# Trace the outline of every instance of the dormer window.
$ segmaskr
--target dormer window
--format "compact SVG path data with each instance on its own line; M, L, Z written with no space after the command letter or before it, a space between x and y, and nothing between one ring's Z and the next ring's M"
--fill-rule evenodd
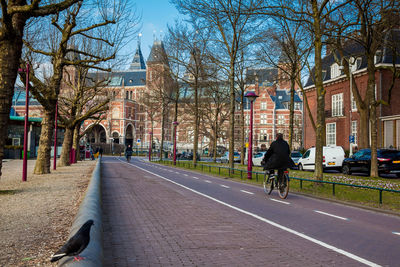
M375 55L374 58L374 63L376 64L381 63L382 59L382 52L381 50L377 50Z
M335 63L331 65L331 79L335 78L339 76L340 76L341 72L341 71L338 64L336 63Z
M351 72L355 72L361 65L362 59L360 58L354 59L356 58L352 57L350 59L350 67L349 65Z

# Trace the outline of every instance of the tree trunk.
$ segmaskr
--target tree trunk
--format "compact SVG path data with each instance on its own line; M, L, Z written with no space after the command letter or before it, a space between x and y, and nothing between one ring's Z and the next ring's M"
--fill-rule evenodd
M377 120L376 107L377 107L375 91L375 70L374 57L369 55L368 60L368 64L367 68L368 74L368 80L367 97L369 105L369 122L371 126L371 163L370 176L375 177L379 176L378 172L377 151Z
M214 136L214 140L213 149L214 150L213 157L213 161L216 162L217 154L217 150L218 134L218 127L219 123L218 122L219 112L219 108L217 108L215 118Z
M235 116L235 90L234 77L235 65L233 60L231 60L230 69L229 79L230 85L230 105L229 110L230 111L229 120L229 168L231 168L233 173L234 163L234 144L235 138L234 134L235 120L234 114Z
M198 103L198 78L196 77L195 76L194 93L195 108L194 113L194 133L193 152L193 163L196 167L197 159L198 144L199 132L199 114L198 108L199 110Z
M165 116L166 118L165 109L166 109L165 106L164 102L162 108L161 121L161 134L160 151L160 160L164 159L163 158L164 137L165 133L164 129L165 123Z
M58 166L68 166L71 164L70 159L70 153L73 141L73 129L67 128L64 134L64 138L60 158L58 162Z
M55 112L55 104L51 111L43 110L44 114L41 126L41 132L39 144L38 154L34 170L34 174L43 174L50 173L50 169L51 147L53 139L55 118L54 116Z
M244 115L244 90L241 90L241 101L240 106L241 108L240 121L241 137L240 135L241 151L241 163L243 166L245 158L245 149L246 151L245 144L245 134Z
M358 130L360 131L359 136L358 142L357 143L358 149L369 148L369 112L370 112L368 108L364 109L362 109L358 108L358 112L360 117L360 126Z
M289 145L291 152L293 148L293 137L294 113L294 104L295 82L294 75L292 72L291 79L290 98L290 107L289 128Z
M81 161L80 155L80 151L79 138L80 124L77 124L74 129L73 138L73 143L72 147L75 149L76 153L76 159L77 161Z
M5 32L5 28L0 29L0 33L2 37L0 40L0 178L1 176L2 161L4 157L4 147L7 136L9 117L16 78L18 73L19 61L21 56L23 28L25 24L25 19L20 15L14 15L15 19L13 20L14 32L10 33Z
M312 3L314 23L313 28L315 36L314 37L314 45L315 53L314 57L315 63L315 83L317 95L317 109L316 132L316 145L315 166L314 179L323 181L323 147L325 143L325 101L325 90L323 86L322 67L322 42L321 21L319 9L318 5L318 1L313 0Z

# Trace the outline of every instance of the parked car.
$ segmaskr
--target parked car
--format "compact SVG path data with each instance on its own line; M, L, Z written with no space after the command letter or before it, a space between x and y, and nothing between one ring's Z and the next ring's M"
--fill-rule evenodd
M260 152L259 152L253 155L252 162L253 166L261 166L261 162L266 152L267 151L262 151ZM248 163L248 158L246 155L246 158L244 160L244 164L247 165Z
M229 161L229 152L225 152L223 156L220 159L221 163L228 163ZM238 152L234 152L234 162L240 162L241 160L240 154Z
M345 152L341 146L323 146L323 169L336 169L341 170L343 161L345 157ZM302 157L298 162L298 166L299 170L315 170L315 146L306 151Z
M291 154L291 158L295 164L295 166L291 169L298 169L298 163L300 159L301 159L303 155L298 151L292 151Z
M183 160L193 160L193 152L182 152L178 158L178 159ZM200 159L200 157L199 153L196 153L197 157L197 161L201 160Z
M350 157L343 160L342 172L345 174L351 174L355 172L359 172L366 173L369 175L370 171L371 157L371 149L361 149ZM379 174L396 174L397 177L400 177L400 151L391 149L377 149L378 171Z

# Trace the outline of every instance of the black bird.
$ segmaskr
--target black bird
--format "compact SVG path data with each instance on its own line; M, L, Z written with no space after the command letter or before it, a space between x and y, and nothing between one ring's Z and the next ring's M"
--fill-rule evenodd
M91 227L94 223L93 220L87 220L89 221L85 222L75 235L70 238L56 253L52 255L50 261L53 262L57 261L65 256L74 256L74 260L78 260L84 259L78 255L88 246L90 239L90 231Z

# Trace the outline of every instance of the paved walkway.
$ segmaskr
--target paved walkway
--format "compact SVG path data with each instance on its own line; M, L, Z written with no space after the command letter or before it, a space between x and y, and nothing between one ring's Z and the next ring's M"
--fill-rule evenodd
M108 160L104 160L102 169L103 181L103 204L104 248L105 266L288 266L322 266L343 265L342 258L324 250L322 255L321 248L317 248L311 244L304 245L304 241L291 235L278 230L255 219L223 206L124 163L113 163ZM331 254L329 259L325 259L327 254Z

